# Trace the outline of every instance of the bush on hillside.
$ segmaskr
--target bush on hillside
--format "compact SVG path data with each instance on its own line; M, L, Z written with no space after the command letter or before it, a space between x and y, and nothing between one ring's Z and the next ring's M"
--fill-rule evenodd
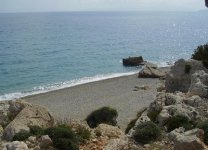
M78 141L79 143L77 136L74 131L71 130L71 128L63 126L57 126L59 127L54 127L48 128L44 130L44 134L49 136L52 139L54 147L58 149L59 150L76 150L80 149L78 147Z
M169 132L177 128L182 127L183 127L187 130L189 130L193 128L193 124L191 122L188 118L188 117L181 115L176 115L178 116L173 116L173 117L169 119L166 125Z
M193 59L197 60L202 61L202 62L207 69L208 67L208 44L204 44L206 45L202 45L198 46L196 50L195 49L193 56L192 54L192 59Z
M191 65L187 64L185 66L184 72L187 74L189 74L191 70Z
M136 127L135 132L133 136L134 140L140 143L145 144L158 139L161 135L161 129L154 123L150 121L148 122L142 123Z
M201 122L197 124L197 128L204 130L204 143L208 145L208 120Z
M86 119L87 122L90 128L94 128L98 126L98 125L102 123L111 125L116 126L117 124L117 123L116 119L118 115L117 110L114 109L109 107L103 107L99 109L92 112Z
M27 132L21 132L17 133L13 138L13 141L23 141L30 137L31 135L32 137L32 134Z

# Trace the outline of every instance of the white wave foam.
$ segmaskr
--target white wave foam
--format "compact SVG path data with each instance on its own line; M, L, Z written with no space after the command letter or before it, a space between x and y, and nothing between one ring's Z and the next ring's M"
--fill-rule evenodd
M8 93L9 94L0 95L0 101L5 100L13 100L21 98L27 96L43 93L56 90L63 89L68 87L72 87L74 86L88 83L102 80L109 79L117 77L132 75L138 72L139 71L133 71L135 72L121 73L114 73L101 75L97 75L92 77L84 77L84 78L67 81L61 82L59 83L49 84L45 86L42 86L34 87L33 90L29 91L22 92Z

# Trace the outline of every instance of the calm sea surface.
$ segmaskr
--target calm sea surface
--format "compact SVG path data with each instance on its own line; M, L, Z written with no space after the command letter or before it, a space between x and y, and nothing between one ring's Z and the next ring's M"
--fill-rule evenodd
M200 44L204 44L208 42L208 11L200 11L198 12L77 12L55 13L22 13L0 14L0 100L7 99L16 98L27 95L57 89L91 81L127 74L134 72L139 69L134 67L130 68L123 67L121 61L123 57L142 55L145 60L151 61L160 65L165 65L169 62L172 62L180 58L189 58L196 47Z

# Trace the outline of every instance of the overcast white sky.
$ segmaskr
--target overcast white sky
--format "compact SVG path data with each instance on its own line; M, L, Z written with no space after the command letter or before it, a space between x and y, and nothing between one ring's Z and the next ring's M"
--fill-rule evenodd
M195 11L200 10L205 8L204 5L204 0L0 0L0 12L19 12L50 11L138 11L142 10L149 11Z

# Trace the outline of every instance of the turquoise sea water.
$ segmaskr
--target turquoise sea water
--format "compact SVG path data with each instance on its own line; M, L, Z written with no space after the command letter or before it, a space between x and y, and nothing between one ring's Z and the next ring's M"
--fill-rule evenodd
M139 69L134 67L130 68L123 67L121 61L123 57L142 55L144 59L161 65L167 65L167 62L173 62L180 58L190 58L192 51L200 44L204 44L208 42L208 11L200 11L198 12L73 12L51 13L16 13L0 14L0 100L16 98L27 95L61 88L96 80L129 74Z

